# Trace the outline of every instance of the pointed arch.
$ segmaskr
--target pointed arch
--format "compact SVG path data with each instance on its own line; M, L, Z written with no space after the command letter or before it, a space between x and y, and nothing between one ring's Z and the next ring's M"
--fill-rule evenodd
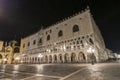
M75 24L73 27L73 32L78 32L79 30L79 26Z
M48 62L48 58L46 54L45 58L45 62Z
M34 57L32 57L32 63L34 63Z
M40 63L40 57L38 57L38 63Z
M0 59L2 59L2 55L0 53Z
M63 62L62 58L62 54L59 54L59 58L60 62Z
M65 53L64 58L64 62L66 62L64 63L69 62L69 57L68 53Z
M64 36L63 35L63 31L61 29L58 33L58 37Z
M35 57L35 64L37 61L37 57Z
M91 62L91 54L87 54L87 61L90 62Z
M78 56L79 62L83 62L87 59L86 58L83 52L80 52Z
M42 44L43 41L41 37L38 42L40 44Z
M52 63L52 56L50 54L49 59L49 63Z
M71 55L71 62L76 62L76 55L77 54L73 53Z
M30 57L29 59L29 63L31 63L32 62L32 58Z
M94 44L93 40L90 38L89 37L89 42L92 44Z
M57 56L55 55L52 57L54 58L54 62L57 62Z
M50 40L50 35L47 35L47 41Z

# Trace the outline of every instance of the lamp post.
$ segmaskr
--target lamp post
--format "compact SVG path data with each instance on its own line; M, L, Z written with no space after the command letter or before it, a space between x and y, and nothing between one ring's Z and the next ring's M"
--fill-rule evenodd
M11 46L12 49L11 54L11 63L13 63L14 59L14 50L16 47L17 41L13 40L14 41L10 41L9 46Z
M16 64L19 63L19 59L21 58L17 57L16 56L15 61Z
M41 59L43 56L44 55L40 54L37 56L40 58L40 62L42 62Z
M8 62L9 58L9 54L7 53L9 49L9 47L8 49L6 45L4 48L4 59L3 60L5 64L6 64L10 63Z
M95 49L91 47L89 47L87 51L89 54L90 52L90 55L91 63L94 64L94 55Z
M6 64L7 58L4 58L4 64Z
M39 54L38 57L42 58L44 56L41 54Z

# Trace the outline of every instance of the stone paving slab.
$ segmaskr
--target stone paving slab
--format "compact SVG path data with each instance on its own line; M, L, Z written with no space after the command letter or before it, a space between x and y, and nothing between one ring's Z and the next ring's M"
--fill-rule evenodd
M1 80L12 80L14 79L5 78L4 79L0 79Z
M7 75L2 72L1 74L0 72L0 80L4 79L2 78L6 78L11 77Z
M18 80L32 76L33 76L33 75L21 73L10 74L8 73L3 73L2 75L5 77L1 77L0 75L0 80Z
M35 76L31 78L27 77L29 78L25 79L23 80L59 80L59 78L53 78L40 76Z
M16 65L15 66L13 65L2 66L6 68L5 72L4 70L5 73L13 74L13 70L15 73L15 70L19 72L26 73L37 74L35 73L40 74L46 75L57 76L61 76L62 77L67 75L80 69L81 68L86 67L84 66L77 66L73 64L42 64L38 65L40 64L36 65L38 64L34 65L35 64L31 65ZM2 72L2 69L1 70Z
M93 65L86 68L86 69L79 72L74 75L73 75L66 79L64 80L120 80L120 65L118 64L113 65L115 64L112 65L106 65L102 64L104 65L99 64L101 65L96 64L98 65Z
M42 71L38 73L46 75L59 76L63 77L78 70L82 68L84 67L81 67L74 66L66 65L66 67L63 63L62 65L48 66L44 66L44 67L43 71Z
M90 65L82 64L84 65L78 64L61 64L63 65L59 64L58 66L58 64L40 65L23 65L25 66L20 65L25 69L22 70L27 69L23 67L28 66L30 67L29 68L26 70L35 69L36 69L37 72L35 74L35 71L33 70L29 72L30 71L20 71L22 72L16 71L10 71L15 69L11 68L10 70L8 66L7 68L8 69L0 73L0 80L120 80L120 63L100 63L98 64L93 65L89 64ZM20 67L18 64L16 67ZM33 67L35 68L30 68L31 67ZM33 71L33 73L31 72Z

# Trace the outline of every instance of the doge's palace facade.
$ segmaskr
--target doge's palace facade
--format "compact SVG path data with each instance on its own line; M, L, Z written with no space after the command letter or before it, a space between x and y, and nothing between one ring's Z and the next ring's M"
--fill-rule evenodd
M95 23L92 16L91 17L90 11L91 10L87 9L86 10L73 16L66 19L58 23L48 27L46 29L42 29L39 31L27 37L21 39L20 52L20 60L17 62L22 63L64 63L81 62L91 62L92 59L94 59L94 61L99 62L103 60L106 60L107 58L106 48L102 37L97 25Z

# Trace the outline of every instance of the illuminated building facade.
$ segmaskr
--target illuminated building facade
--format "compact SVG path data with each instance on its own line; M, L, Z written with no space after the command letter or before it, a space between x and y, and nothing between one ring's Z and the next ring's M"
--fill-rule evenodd
M94 21L92 15L91 17L90 11L91 10L87 9L86 10L73 16L66 19L60 22L45 29L41 29L41 30L27 37L21 39L20 52L21 55L19 56L20 58L19 63L64 63L81 62L91 62L92 58L95 62L99 62L108 58L107 56L106 49L104 42L104 41L98 28Z
M14 41L10 41L9 43L5 42L4 44L4 41L0 41L0 64L8 64L17 63L15 62L17 58L17 57L19 54L19 47L16 41L12 40Z

